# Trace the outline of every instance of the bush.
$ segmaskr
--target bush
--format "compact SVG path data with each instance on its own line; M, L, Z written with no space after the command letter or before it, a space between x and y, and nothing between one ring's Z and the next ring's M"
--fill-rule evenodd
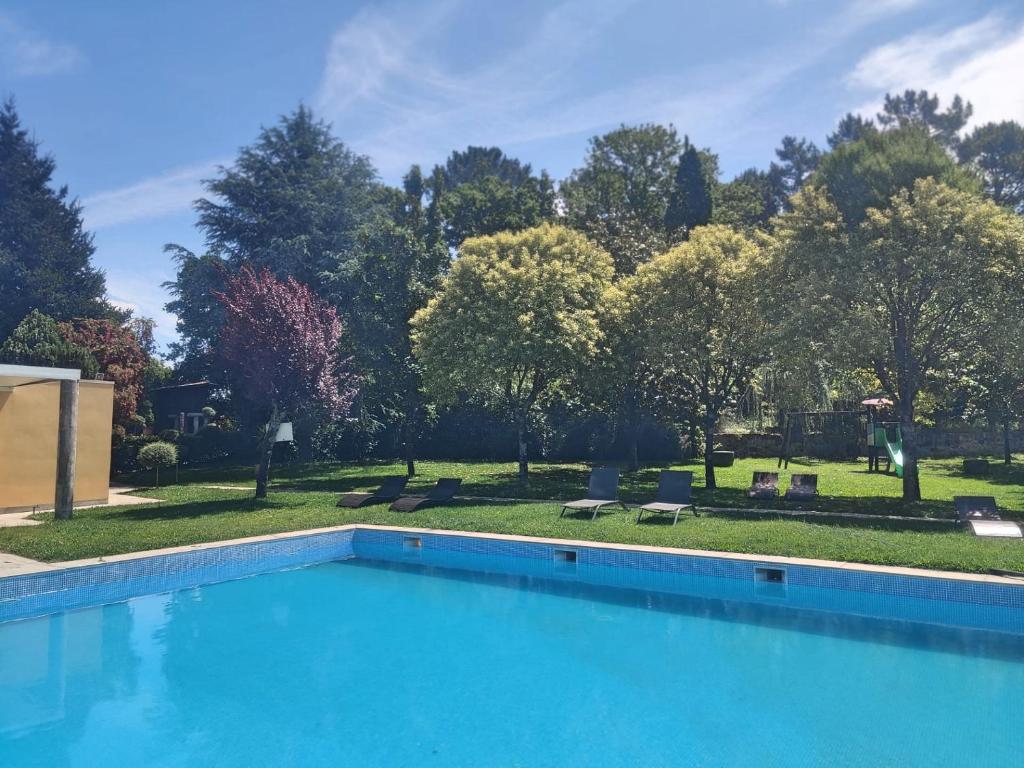
M145 469L152 469L156 471L156 485L159 486L159 468L174 466L178 459L176 446L168 442L159 441L150 443L142 447L138 453L138 461Z
M211 423L192 435L182 435L178 441L182 463L190 466L220 462L235 456L241 461L249 463L255 459L251 456L254 442L239 430L234 428L225 428L216 423Z
M171 428L160 431L159 436L160 440L167 443L175 443L179 440L181 433L176 429Z
M143 468L138 461L139 451L146 445L157 441L158 437L150 435L139 435L139 436L119 434L115 431L112 441L113 445L111 467L111 472L113 476L123 475L138 471Z
M136 413L129 417L125 425L125 431L132 435L141 435L144 433L146 426L146 422L144 417Z

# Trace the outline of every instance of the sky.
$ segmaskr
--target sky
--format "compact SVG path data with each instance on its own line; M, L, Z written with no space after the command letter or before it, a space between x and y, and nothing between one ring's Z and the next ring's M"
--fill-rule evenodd
M749 167L767 167L783 135L805 136L820 144L846 111L875 114L886 92L924 87L949 100L957 92L975 105L974 123L1024 118L1024 2L967 0L644 0L518 0L512 4L463 0L354 2L337 0L140 3L127 0L100 3L0 0L0 97L14 96L23 123L57 161L56 177L82 204L111 301L157 320L157 340L164 345L175 338L174 318L162 308L168 298L161 284L174 276L174 265L162 249L167 242L202 251L191 202L203 195L202 180L211 178L265 127L303 103L332 124L337 137L372 159L383 181L396 184L412 162L427 169L468 144L494 146L562 179L583 162L589 138L624 124L669 122L696 144L719 153L723 181Z

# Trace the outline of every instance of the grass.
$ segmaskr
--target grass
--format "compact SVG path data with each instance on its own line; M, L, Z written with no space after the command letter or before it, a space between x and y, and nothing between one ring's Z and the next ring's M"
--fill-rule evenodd
M780 470L780 488L788 487L790 473L818 473L820 498L810 506L821 511L941 518L952 515L952 498L956 495L994 495L1000 508L1024 516L1024 464L993 464L989 478L964 477L961 470L962 461L957 459L927 460L921 464L923 502L905 505L901 500L901 481L894 476L867 472L866 461L837 462L804 460L790 462L789 470ZM418 475L409 488L426 487L439 477L463 477L462 494L467 496L540 499L544 500L574 498L585 487L590 466L582 463L531 464L531 481L524 487L517 482L514 464L497 462L454 462L426 461L417 463ZM405 474L404 463L384 462L365 465L349 463L309 463L278 466L271 487L278 490L340 492L371 489L383 475ZM704 489L703 467L691 464L674 466L694 470L695 503L705 506L797 509L801 507L779 500L760 502L746 498L753 470L775 470L775 459L739 459L732 467L717 469L718 489ZM222 484L255 488L251 466L182 471L181 482L189 484ZM659 471L674 465L648 466L635 473L623 473L620 484L621 497L630 502L649 500L656 489ZM151 472L127 479L136 482L152 482Z
M143 506L78 510L71 521L57 522L45 514L43 526L0 529L0 550L40 560L57 561L357 522L504 533L726 551L797 556L869 563L981 572L991 569L1024 571L1024 542L1008 540L982 540L954 530L931 531L893 530L884 526L846 526L815 524L786 519L736 519L718 516L686 517L675 527L667 517L636 526L632 514L608 513L591 522L586 515L559 519L557 504L537 501L468 501L409 514L389 512L386 504L355 510L335 508L336 493L373 487L380 476L402 471L402 465L382 463L363 466L352 464L309 464L280 467L273 481L270 499L256 503L247 491L203 488L210 484L252 487L248 468L182 472L182 485L144 491L163 502ZM923 503L907 506L899 502L899 480L865 472L863 464L836 462L791 463L791 471L817 471L823 498L813 506L819 509L948 518L953 494L996 495L1001 507L1024 518L1024 468L998 466L989 479L960 477L958 461L925 461L922 479ZM517 485L513 464L422 462L412 488L424 487L440 476L465 477L464 495L542 499L578 497L589 467L581 464L537 464L528 487ZM719 473L720 488L710 492L697 483L695 498L699 506L740 506L752 503L743 495L753 470L773 468L774 461L742 460ZM651 498L659 467L623 475L623 497L631 502Z

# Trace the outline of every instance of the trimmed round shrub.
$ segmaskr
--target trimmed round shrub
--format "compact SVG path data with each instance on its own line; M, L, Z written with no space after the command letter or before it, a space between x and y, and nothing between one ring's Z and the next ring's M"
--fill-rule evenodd
M128 434L135 435L142 435L146 427L146 422L143 416L136 413L130 416L125 426L125 430Z
M159 434L160 440L167 443L173 443L177 442L180 436L180 432L177 429L169 428L161 431Z
M152 469L156 471L156 485L159 486L159 468L164 467L170 467L176 465L178 457L176 446L168 442L157 441L143 446L138 453L138 463L147 469Z

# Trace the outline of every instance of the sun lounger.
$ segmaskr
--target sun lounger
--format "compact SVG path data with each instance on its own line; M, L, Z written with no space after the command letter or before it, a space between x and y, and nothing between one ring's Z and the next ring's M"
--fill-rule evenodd
M400 497L408 481L408 476L390 476L384 478L383 482L379 489L371 493L354 492L342 494L335 506L354 508L375 504L394 501Z
M786 491L784 498L788 500L808 500L817 497L817 484L818 476L815 474L793 474L791 477L790 487Z
M751 486L748 492L748 497L756 499L772 499L777 497L778 493L778 483L779 477L777 472L754 472Z
M661 513L674 515L673 526L677 523L680 512L686 509L693 511L696 517L696 512L691 501L691 493L693 473L689 471L681 471L663 470L660 474L658 488L655 501L641 506L638 515L636 523L640 522L644 512L655 514Z
M614 505L619 505L628 512L626 505L618 499L618 492L619 470L615 468L596 468L591 471L588 485L587 498L564 503L561 509L560 518L570 509L578 509L593 510L592 519L595 519L599 511L604 507Z
M957 522L962 525L967 525L976 536L1008 538L1024 538L1020 524L1010 521L1004 521L1000 519L994 497L960 496L954 498Z
M424 495L415 495L403 496L390 505L390 510L408 512L424 507L440 505L452 500L461 485L462 480L453 478L442 478Z

